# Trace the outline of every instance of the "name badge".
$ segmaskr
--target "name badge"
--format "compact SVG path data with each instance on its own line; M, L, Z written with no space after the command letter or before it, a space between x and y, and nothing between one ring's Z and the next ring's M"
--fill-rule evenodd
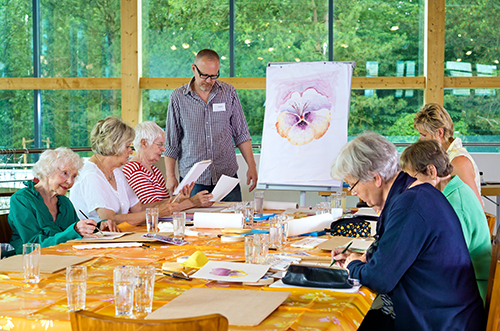
M224 111L226 110L225 107L225 103L214 103L213 106L213 111L216 112Z

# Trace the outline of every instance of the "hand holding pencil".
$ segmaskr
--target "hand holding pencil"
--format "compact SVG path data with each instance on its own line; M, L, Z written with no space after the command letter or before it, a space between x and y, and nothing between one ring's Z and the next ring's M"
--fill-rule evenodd
M344 254L352 244L353 242L351 241L347 246L340 251L340 253L339 255L338 249L332 251L332 257L333 259L330 265L330 267L334 265L336 262L340 262L345 261L347 257L343 258L343 255L341 258L340 256Z

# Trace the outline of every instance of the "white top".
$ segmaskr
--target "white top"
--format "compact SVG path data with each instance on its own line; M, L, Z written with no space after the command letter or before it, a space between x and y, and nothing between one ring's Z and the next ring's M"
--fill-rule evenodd
M89 218L94 219L97 223L101 220L96 211L97 208L102 208L112 210L117 214L125 214L129 213L130 208L140 202L138 198L128 183L120 168L113 169L113 173L116 181L117 191L110 185L103 172L92 162L86 160L75 183L70 192L70 198L75 208L80 219L86 218L77 210L82 210Z
M464 156L468 158L471 162L473 166L475 174L475 183L477 187L479 194L481 193L480 174L477 166L471 155L468 152L462 145L462 142L460 138L455 138L446 151L449 157L451 163L454 158L460 156Z

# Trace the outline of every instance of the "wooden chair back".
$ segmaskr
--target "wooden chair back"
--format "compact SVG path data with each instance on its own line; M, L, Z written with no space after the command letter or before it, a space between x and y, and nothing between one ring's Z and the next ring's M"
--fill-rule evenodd
M132 319L112 317L84 310L73 312L70 313L71 325L73 331L88 331L95 330L118 331L157 331L161 330L178 331L224 331L228 330L228 322L227 318L220 314L214 314L190 318L186 318L159 320Z
M488 224L490 232L491 239L492 238L493 238L494 233L495 229L496 221L497 217L495 215L485 212L486 217Z
M487 322L487 326L486 331L500 331L500 260L497 260L495 264L496 268L494 275L494 278L492 282L491 296L490 298L489 307L487 307L488 317Z
M0 243L9 243L11 239L12 234L12 230L8 222L8 214L0 214Z

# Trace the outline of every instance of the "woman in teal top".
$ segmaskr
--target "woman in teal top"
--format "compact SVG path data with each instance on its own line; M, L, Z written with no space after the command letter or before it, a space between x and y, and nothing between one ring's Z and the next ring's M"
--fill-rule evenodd
M34 176L40 180L36 185L33 181L24 182L27 187L16 192L11 198L8 220L13 232L10 244L15 248L17 254L22 253L22 244L27 243L40 243L42 247L52 246L73 239L84 237L98 237L93 234L97 225L95 221L89 219L79 220L72 204L68 198L64 196L73 185L75 179L83 163L79 156L68 148L58 148L54 150L48 150L41 154L39 161L33 167ZM99 226L103 229L108 228L109 222L104 222ZM113 222L111 230L117 230Z
M464 236L471 258L475 272L476 278L481 296L484 302L486 296L491 257L491 249L490 234L485 214L473 190L460 179L457 175L451 176L453 168L446 153L437 141L433 140L416 142L403 151L400 160L402 168L408 173L417 179L417 183L427 182L433 185L443 193L452 206L459 218Z

